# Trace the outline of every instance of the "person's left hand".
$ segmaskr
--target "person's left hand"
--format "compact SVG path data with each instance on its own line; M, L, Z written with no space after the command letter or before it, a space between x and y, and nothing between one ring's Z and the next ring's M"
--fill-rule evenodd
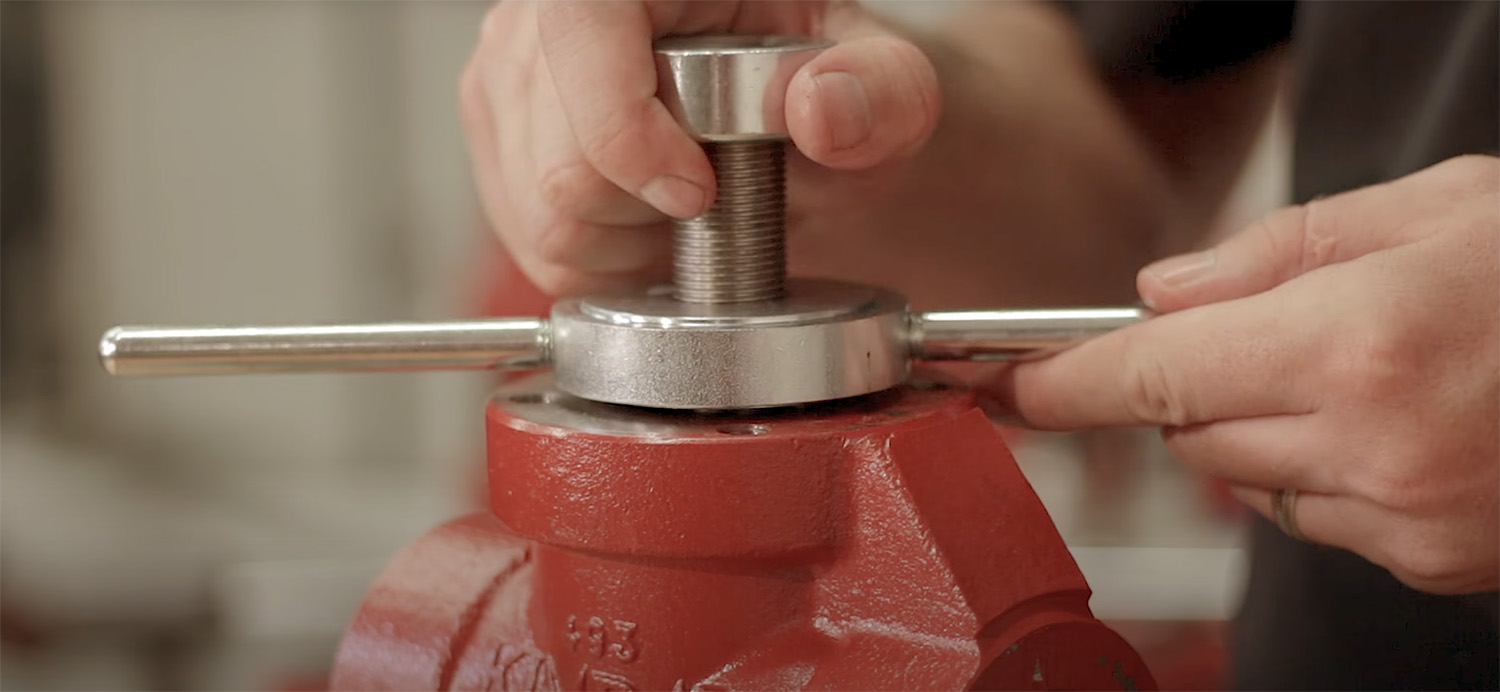
M1305 540L1351 549L1417 589L1439 593L1475 592L1500 585L1500 283L1500 158L1470 156L1453 159L1402 179L1279 211L1212 250L1165 260L1144 269L1137 279L1141 296L1160 316L1053 356L1009 369L995 384L1002 400L1030 425L1052 429L1159 424L1172 454L1186 464L1231 482L1239 499L1271 518L1273 489L1297 489L1295 519Z

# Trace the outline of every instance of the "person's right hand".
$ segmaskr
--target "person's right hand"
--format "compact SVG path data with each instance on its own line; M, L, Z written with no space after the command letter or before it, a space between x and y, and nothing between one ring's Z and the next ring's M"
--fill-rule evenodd
M690 218L707 210L715 193L714 173L705 155L657 99L652 40L666 35L713 33L794 34L828 38L839 42L801 68L788 85L785 114L792 139L802 156L789 155L789 178L840 174L832 169L866 171L843 182L817 185L819 206L855 204L929 138L937 121L940 99L936 73L925 55L853 2L695 2L680 0L593 2L507 0L494 7L485 19L477 47L460 80L461 110L484 212L519 266L539 288L556 296L662 279L669 273L669 217ZM799 219L797 197L791 196L791 217Z
M1014 365L991 386L1008 409L1036 428L1073 429L1142 425L1161 426L1172 456L1200 472L1228 480L1240 501L1276 522L1275 490L1298 490L1292 516L1278 522L1292 536L1350 550L1383 567L1414 589L1447 595L1500 589L1500 157L1474 155L1454 158L1398 179L1280 210L1208 251L1165 259L1140 271L1140 297L1158 316L1046 358Z

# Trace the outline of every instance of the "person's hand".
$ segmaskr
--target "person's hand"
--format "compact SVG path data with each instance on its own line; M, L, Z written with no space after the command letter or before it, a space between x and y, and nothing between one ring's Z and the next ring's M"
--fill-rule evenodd
M1011 368L996 384L1003 399L1025 422L1051 429L1158 424L1173 455L1190 466L1229 480L1241 501L1270 518L1273 489L1297 489L1295 521L1306 540L1351 549L1417 589L1445 594L1489 590L1500 586L1500 474L1500 162L1500 158L1472 156L1453 159L1404 178L1279 211L1211 250L1161 261L1138 274L1139 295L1160 317L1090 341L1051 358Z
M651 44L657 36L719 32L796 34L831 38L839 42L801 68L788 85L785 114L793 143L806 159L789 162L803 172L830 169L871 171L908 157L930 136L939 115L939 91L933 66L916 46L893 34L853 2L692 2L681 0L534 3L508 0L494 7L484 21L479 44L460 80L461 110L484 211L519 266L541 289L556 296L661 279L669 272L669 217L689 218L707 210L715 193L715 177L706 156L655 97L656 79ZM870 176L861 176L846 194L867 197ZM820 204L829 204L839 188L820 187Z

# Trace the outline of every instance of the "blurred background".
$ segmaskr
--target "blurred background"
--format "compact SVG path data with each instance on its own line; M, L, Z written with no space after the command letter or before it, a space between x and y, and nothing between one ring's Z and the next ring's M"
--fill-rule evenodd
M494 246L477 213L455 104L456 81L488 4L483 2L0 2L0 439L0 689L292 689L320 684L343 628L386 559L429 528L476 505L482 480L482 403L493 382L483 374L284 376L130 381L109 379L96 363L97 336L114 323L270 323L438 319L474 315L485 303ZM1234 506L1172 464L1149 430L1087 437L1024 436L1016 453L1096 590L1094 608L1140 646L1168 651L1191 640L1181 665L1212 664L1219 622L1234 611L1244 564ZM1288 132L1275 117L1220 225L1231 229L1285 199ZM936 21L949 9L939 3L880 3L878 8L916 22Z

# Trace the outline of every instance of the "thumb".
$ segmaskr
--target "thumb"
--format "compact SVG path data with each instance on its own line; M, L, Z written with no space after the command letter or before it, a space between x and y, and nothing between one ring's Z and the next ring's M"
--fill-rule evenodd
M863 169L912 154L929 138L937 123L941 100L936 72L928 57L913 43L890 32L863 9L850 6L848 16L828 19L827 36L840 42L802 67L789 85L786 106L787 123L794 143L802 154L822 165L839 169Z

